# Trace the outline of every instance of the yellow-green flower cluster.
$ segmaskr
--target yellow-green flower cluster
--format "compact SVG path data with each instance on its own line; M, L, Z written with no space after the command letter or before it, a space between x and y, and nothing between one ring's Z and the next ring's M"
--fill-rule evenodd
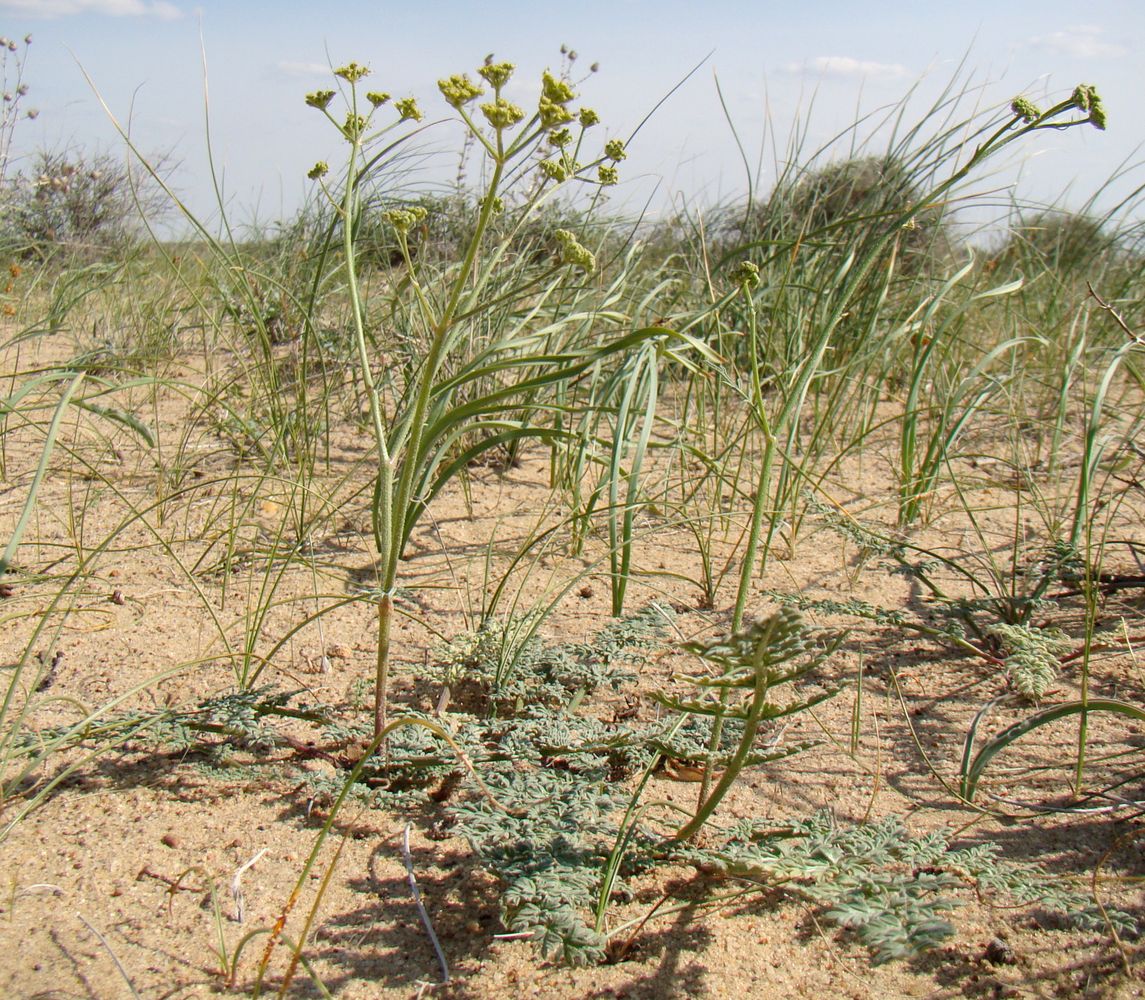
M370 73L369 68L361 65L356 62L351 62L334 70L335 75L344 79L351 84L355 84Z
M367 100L374 108L378 108L390 100L390 94L386 92L374 91L369 91L366 95Z
M553 146L559 148L563 148L572 142L572 134L568 128L563 127L553 131L548 137L548 142Z
M547 98L541 96L538 109L541 123L545 129L552 129L563 125L571 121L573 117L572 113L562 105L553 102Z
M562 105L566 104L575 98L575 93L570 85L565 81L555 77L546 69L542 76L542 97L555 104Z
M417 103L415 97L408 97L394 102L394 107L398 112L401 120L407 120L420 121L424 116Z
M1089 121L1098 129L1105 130L1107 121L1101 97L1093 85L1081 84L1073 92L1072 101L1078 109L1089 113Z
M570 264L577 267L585 273L592 273L596 266L595 256L581 244L570 231L563 229L556 229L553 235L559 244L559 258L562 264Z
M619 181L619 176L616 167L611 165L601 164L598 167L598 180L601 186L609 186L616 185Z
M515 67L513 63L507 62L496 63L488 62L476 71L488 84L498 91L508 82Z
M1023 120L1028 123L1032 123L1041 117L1042 112L1029 99L1022 97L1016 97L1011 104L1011 109L1012 113Z
M625 159L627 155L625 150L623 141L618 139L613 139L605 143L604 152L605 156L614 162L619 162Z
M361 137L368 125L368 121L364 116L352 112L348 112L344 123L341 128L343 135L349 140L353 141Z
M562 163L555 161L546 159L539 162L538 168L546 177L559 183L567 179L568 173L565 167Z
M307 177L312 180L316 180L326 175L329 171L329 164L325 161L319 161L307 172Z
M326 89L316 91L306 95L305 100L306 105L312 107L322 110L328 107L336 93L332 90Z
M497 101L481 104L481 110L490 125L496 129L501 130L514 126L525 117L524 111L518 106L502 98L497 98Z
M542 127L546 129L558 128L573 120L573 113L565 107L576 95L570 84L552 75L549 71L545 70L542 76L542 93L539 101L538 112Z
M448 104L457 109L483 95L485 91L479 85L470 80L467 74L454 74L447 79L438 80L438 87Z
M401 235L405 235L427 217L427 210L422 206L411 206L407 208L386 210L383 214L384 219Z
M731 271L731 279L735 284L748 289L756 288L760 283L760 274L759 267L753 262L745 260L739 262Z
M579 123L582 128L586 129L598 124L600 120L599 115L596 111L590 108L581 108L579 114Z

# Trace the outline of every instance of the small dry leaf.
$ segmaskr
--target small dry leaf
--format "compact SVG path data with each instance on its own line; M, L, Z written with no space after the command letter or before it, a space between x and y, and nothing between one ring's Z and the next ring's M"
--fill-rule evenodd
M327 646L326 655L331 658L342 660L349 660L352 656L352 650L347 646L340 643L333 643Z
M671 758L666 758L663 765L663 769L666 776L675 781L686 782L701 782L704 777L704 768L693 764Z

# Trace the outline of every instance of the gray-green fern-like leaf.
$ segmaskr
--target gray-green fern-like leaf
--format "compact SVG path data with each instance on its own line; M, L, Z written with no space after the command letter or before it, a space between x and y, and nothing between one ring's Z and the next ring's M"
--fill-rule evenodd
M1042 629L1027 625L999 623L990 627L989 634L999 645L1005 655L1005 671L1012 687L1028 700L1038 700L1057 678L1058 658L1071 648L1071 640L1061 629Z

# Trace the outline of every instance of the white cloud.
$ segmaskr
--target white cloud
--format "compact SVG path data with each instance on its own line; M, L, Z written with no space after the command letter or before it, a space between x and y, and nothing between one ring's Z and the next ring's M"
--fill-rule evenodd
M182 10L167 0L0 0L0 12L31 18L51 19L82 14L93 14L119 17L128 16L148 16L166 20L173 20L183 16Z
M319 76L328 77L332 75L332 68L327 64L313 62L279 61L276 65L276 69L284 75L292 77L308 77Z
M786 72L799 75L809 73L831 78L854 78L869 77L879 79L896 79L909 75L909 70L901 64L890 64L861 60L845 56L819 56L800 63L789 63L784 68Z
M1088 58L1117 57L1125 55L1127 51L1123 46L1102 41L1100 37L1104 30L1094 25L1076 25L1063 30L1033 37L1026 43L1031 47L1043 50L1049 54L1084 59Z

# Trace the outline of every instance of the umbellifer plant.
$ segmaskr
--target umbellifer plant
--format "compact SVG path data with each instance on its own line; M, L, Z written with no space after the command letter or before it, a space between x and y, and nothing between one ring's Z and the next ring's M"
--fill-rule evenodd
M675 335L660 327L641 328L581 348L554 345L549 335L531 328L528 321L499 323L506 302L537 304L594 273L596 258L571 232L557 228L552 235L553 264L540 275L516 271L509 251L522 223L559 187L576 180L598 188L618 183L617 165L626 155L623 142L612 138L589 163L579 161L588 131L599 123L597 114L589 108L572 109L576 95L570 83L545 71L535 107L527 111L504 97L514 64L489 60L477 70L479 81L462 74L439 80L439 89L486 160L483 186L474 203L477 216L458 266L432 287L423 280L409 242L412 230L434 223L421 207L400 205L384 212L400 250L400 294L407 294L420 348L380 380L374 374L381 359L372 350L355 246L367 182L424 116L412 98L392 102L398 117L387 125L377 124L390 95L360 86L370 70L354 61L334 71L345 84L346 112L341 120L331 112L335 90L319 90L305 100L326 115L349 147L339 187L326 188L327 163L316 164L309 175L324 185L338 216L360 380L367 398L377 460L372 513L378 587L373 593L378 613L374 733L385 730L390 643L400 559L408 539L433 497L483 452L533 439L552 441L563 432L543 415L557 405L545 393L572 381L608 357L656 340L665 351ZM529 171L537 172L507 226L491 225L507 208L501 194ZM474 334L483 319L491 321L481 340Z

